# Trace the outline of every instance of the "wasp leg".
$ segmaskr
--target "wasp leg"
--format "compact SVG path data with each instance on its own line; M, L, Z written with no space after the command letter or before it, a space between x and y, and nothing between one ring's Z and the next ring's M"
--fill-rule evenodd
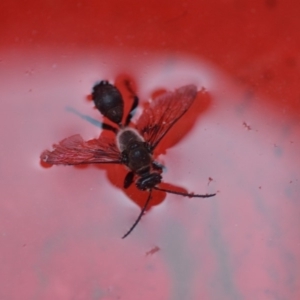
M129 187L133 182L134 174L135 173L131 171L129 172L128 172L124 180L124 187L125 189Z

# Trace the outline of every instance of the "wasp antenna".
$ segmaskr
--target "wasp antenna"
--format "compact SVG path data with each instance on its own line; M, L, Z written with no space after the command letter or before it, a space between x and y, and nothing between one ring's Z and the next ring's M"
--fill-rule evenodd
M203 195L199 194L194 194L179 192L170 190L157 187L153 187L153 189L154 189L165 192L174 194L183 196L192 197L196 197L205 198L212 197L216 195L216 193L212 194L207 194Z
M122 238L123 239L127 237L133 230L139 222L143 215L150 201L151 197L152 189L150 189L149 194L149 195L146 202L134 224L132 226Z

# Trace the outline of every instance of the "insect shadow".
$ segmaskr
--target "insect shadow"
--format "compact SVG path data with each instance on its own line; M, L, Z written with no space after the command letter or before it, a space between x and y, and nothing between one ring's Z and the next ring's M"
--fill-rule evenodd
M127 113L124 113L124 102L123 97L118 88L104 79L93 87L92 98L96 107L104 117L104 121L101 126L104 130L99 138L85 141L78 135L74 135L53 145L54 151L45 150L41 155L41 160L49 164L77 165L94 164L104 165L108 164L125 165L129 171L124 177L123 186L124 190L128 190L134 183L139 191L148 191L147 198L136 221L122 238L128 236L139 222L147 208L154 193L158 192L169 193L183 196L207 198L216 194L194 194L179 190L175 186L161 184L162 178L163 166L154 159L156 153L164 153L167 147L161 141L173 126L188 110L199 94L195 85L187 85L177 89L173 92L160 92L151 103L145 106L141 115L134 125L131 120L140 100L135 93L129 80L125 80L125 85L132 100ZM173 137L173 145L179 139ZM187 125L191 127L195 121L191 122ZM184 135L178 133L179 125L176 136Z

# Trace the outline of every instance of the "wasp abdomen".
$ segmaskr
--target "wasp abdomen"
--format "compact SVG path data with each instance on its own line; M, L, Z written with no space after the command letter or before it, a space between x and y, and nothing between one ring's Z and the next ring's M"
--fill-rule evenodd
M112 85L107 81L102 81L93 87L92 97L96 107L103 115L116 124L120 124L122 120L123 116L124 105L123 101L122 96L116 87Z

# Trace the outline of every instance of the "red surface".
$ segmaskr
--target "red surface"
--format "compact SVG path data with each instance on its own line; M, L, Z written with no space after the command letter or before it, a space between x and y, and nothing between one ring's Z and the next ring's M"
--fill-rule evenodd
M193 299L300 299L300 293L300 225L299 189L300 169L300 113L299 74L300 26L298 1L159 1L141 2L131 1L90 2L59 1L45 2L29 1L1 2L0 7L0 72L1 80L0 97L2 105L0 159L1 189L0 212L0 299ZM158 160L165 164L164 181L191 192L204 193L218 192L216 197L209 199L192 199L156 193L151 207L138 226L125 241L120 238L132 224L139 213L139 207L148 195L132 188L126 192L121 187L126 171L122 166L96 167L60 167L44 168L38 160L41 152L65 137L78 133L86 139L98 137L100 130L90 119L102 120L87 98L95 81L103 79L114 81L121 75L126 75L133 79L142 102L161 89L173 89L186 84L195 84L206 89L209 94L200 98L160 144Z

